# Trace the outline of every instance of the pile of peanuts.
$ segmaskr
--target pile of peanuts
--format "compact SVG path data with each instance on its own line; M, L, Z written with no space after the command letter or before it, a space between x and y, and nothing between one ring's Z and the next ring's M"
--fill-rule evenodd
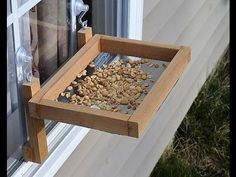
M135 110L142 101L141 94L148 94L147 88L150 84L142 82L145 80L152 77L149 73L145 72L141 69L140 64L148 64L149 60L145 59L135 61L131 60L127 62L120 60L108 65L103 65L103 68L98 68L95 72L95 65L92 61L86 69L77 75L75 80L67 87L65 91L61 93L57 100L58 101L65 99L71 104L82 105L100 109L113 111L115 112L120 111L117 105L125 105L129 109ZM159 67L154 65L153 67Z

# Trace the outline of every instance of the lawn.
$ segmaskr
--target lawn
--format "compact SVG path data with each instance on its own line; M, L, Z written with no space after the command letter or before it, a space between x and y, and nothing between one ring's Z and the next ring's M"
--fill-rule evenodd
M173 142L165 151L153 170L150 177L229 177L230 155L229 149L230 143L229 137L230 131L229 107L230 97L230 85L229 62L229 56L228 51L219 62L214 70L205 83L177 131Z

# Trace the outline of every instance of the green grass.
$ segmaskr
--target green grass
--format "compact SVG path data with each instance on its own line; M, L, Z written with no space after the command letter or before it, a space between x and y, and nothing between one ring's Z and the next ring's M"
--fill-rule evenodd
M226 54L218 63L216 68L206 81L198 95L177 131L173 142L170 147L167 148L151 173L150 177L229 177L229 165L230 167L229 158L229 147L230 143L229 138L230 131L229 108L230 90L229 77L229 56L227 52Z

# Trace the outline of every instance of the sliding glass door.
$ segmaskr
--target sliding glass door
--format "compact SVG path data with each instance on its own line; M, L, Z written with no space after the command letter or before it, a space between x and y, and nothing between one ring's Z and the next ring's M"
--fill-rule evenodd
M27 142L27 128L21 91L22 83L26 81L27 65L23 64L19 64L18 51L22 48L29 55L28 58L32 57L32 61L31 68L33 76L40 78L41 85L65 62L76 52L72 53L70 51L72 45L76 45L73 41L77 41L77 35L73 36L76 40L71 41L71 14L73 9L70 5L72 0L7 0L7 140L8 176L23 162L22 146ZM89 5L89 10L82 19L88 21L88 26L92 26L94 33L106 34L116 36L127 37L127 0L84 0L84 3ZM45 122L47 133L52 129L56 122L47 121ZM78 16L76 17L76 30L79 30L81 27L78 22Z

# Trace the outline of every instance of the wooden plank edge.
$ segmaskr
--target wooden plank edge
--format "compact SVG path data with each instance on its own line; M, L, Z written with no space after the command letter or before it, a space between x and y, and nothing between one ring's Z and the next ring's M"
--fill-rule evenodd
M100 39L101 43L101 51L104 52L112 53L117 54L122 54L130 56L134 56L144 58L155 59L165 61L169 61L174 57L181 47L182 46L154 43L150 42L131 39L115 37L103 35L102 34Z
M104 131L111 133L128 136L128 120L130 116L126 114L121 113L95 109L84 106L73 105L71 104L58 102L50 100L43 99L38 103L29 103L29 108L31 116L32 115L38 119L44 119L44 118L55 121L71 124L99 130Z
M141 136L140 129L140 124L137 122L128 120L128 136L136 138L139 138Z
M181 48L172 61L156 82L149 93L144 99L135 112L131 116L128 121L129 130L129 134L134 136L136 137L140 137L142 133L145 129L151 120L152 120L155 113L160 107L172 89L173 87L181 76L185 69L191 58L191 51L190 47L182 46L181 47ZM171 70L177 67L178 61L176 60L181 60L182 66L181 70L177 73L173 74ZM171 85L168 85L165 81L167 77L168 80L168 78L172 80L172 81ZM150 105L150 100L153 100L154 97L156 100L154 105ZM172 74L175 78L170 78L169 75L171 72ZM145 113L144 109L150 111L146 113ZM161 85L163 86L158 86ZM164 86L164 91L163 89Z
M84 29L82 28L77 32L78 40L77 45L78 43L78 50L80 50L92 37L92 28L90 27L88 27Z
M134 39L125 38L121 37L111 36L108 35L96 34L100 36L100 40L103 41L103 40L114 41L118 41L116 42L122 41L133 44L133 43L136 44L152 46L156 47L172 49L178 51L182 48L186 46L181 45L167 44L160 43L147 41L140 40Z
M40 90L40 83L38 78L33 77L31 82L24 82L22 86L22 91L24 99L25 108L27 124L28 128L29 139L23 147L22 149L23 151L24 158L26 161L30 161L38 163L41 163L46 160L48 156L48 152L46 136L46 132L44 122L43 120L39 120L34 118L35 117L30 116L29 111L28 104L28 100Z

